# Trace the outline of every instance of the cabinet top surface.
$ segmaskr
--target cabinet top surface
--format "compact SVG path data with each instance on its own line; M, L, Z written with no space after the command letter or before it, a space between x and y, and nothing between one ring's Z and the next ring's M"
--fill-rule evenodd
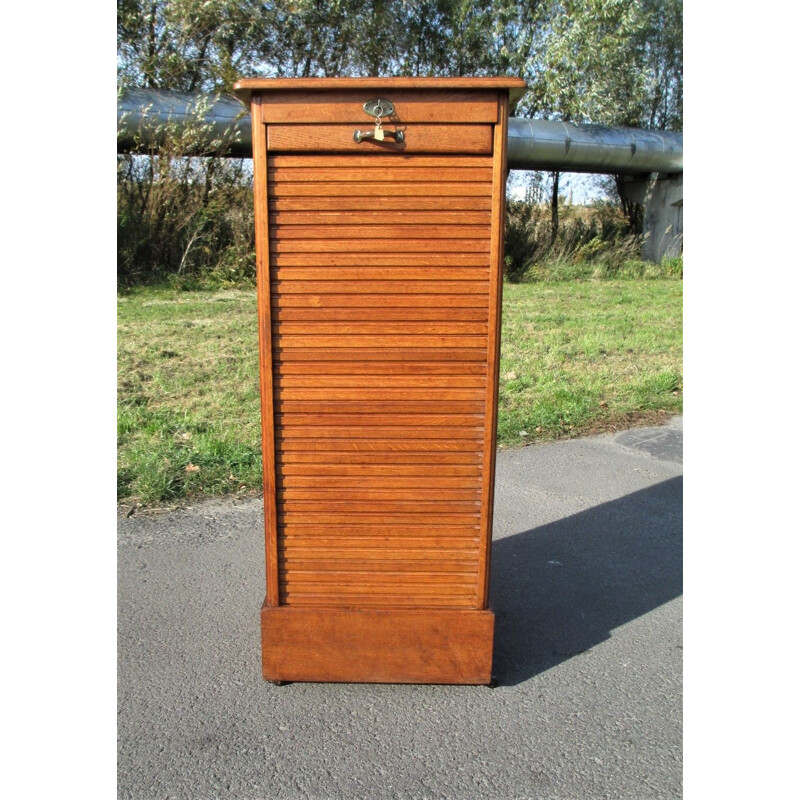
M377 89L432 90L508 90L512 105L527 89L524 79L513 77L503 76L501 77L459 77L436 78L416 77L306 78L248 78L239 80L233 87L233 92L237 98L249 107L251 98L254 93L292 90L331 91Z

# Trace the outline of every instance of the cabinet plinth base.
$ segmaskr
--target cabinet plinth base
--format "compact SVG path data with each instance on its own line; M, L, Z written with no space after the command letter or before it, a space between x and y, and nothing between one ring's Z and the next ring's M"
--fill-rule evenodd
M263 676L268 681L300 681L375 683L430 683L487 685L491 683L494 615L490 610L415 609L348 610L327 608L271 607L264 605L261 612L262 634Z

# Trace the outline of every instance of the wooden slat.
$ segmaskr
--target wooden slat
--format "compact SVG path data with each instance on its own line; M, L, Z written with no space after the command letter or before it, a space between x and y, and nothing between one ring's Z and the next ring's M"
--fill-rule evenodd
M346 294L339 293L321 294L317 292L310 292L304 295L273 295L273 305L283 309L294 308L342 309L361 308L435 308L438 312L445 308L479 308L482 312L486 306L486 296L434 294L380 293L367 294L363 295L350 293Z
M405 489L412 488L427 489L450 488L472 490L479 488L482 482L479 475L475 477L453 476L440 476L430 469L428 474L423 476L371 475L347 475L343 476L321 475L280 475L276 480L276 484L279 489L312 488L324 489L347 488L363 489L364 486L381 489Z
M430 559L440 558L448 562L477 561L478 536L468 537L435 538L430 534L412 539L400 536L395 537L355 536L336 538L314 537L310 540L291 537L282 541L279 550L279 557L288 560L304 561L309 564L329 562L336 559L340 563L330 565L335 570L340 569L342 557L346 558L356 552L359 560L370 563L384 558L390 561L424 562Z
M475 442L483 439L484 427L475 425L472 415L459 415L459 424L449 424L442 418L449 415L430 415L416 415L416 420L425 424L415 426L411 421L411 415L395 415L403 420L391 419L389 424L380 424L381 415L327 415L324 421L313 415L291 415L278 418L275 423L276 439L283 446L285 440L314 438L318 440L357 439L398 439L415 438L465 440ZM466 418L473 424L465 423Z
M423 427L413 426L407 423L392 426L388 425L369 425L366 420L338 426L316 426L300 423L295 419L291 419L286 427L281 420L276 420L275 430L276 440L283 449L285 440L312 436L322 439L357 439L394 438L404 440L408 437L436 439L458 439L478 442L483 439L483 427L438 427L434 425Z
M288 503L306 501L326 504L331 503L351 503L354 507L361 502L373 504L371 508L362 510L380 511L385 503L416 503L473 502L479 508L480 500L480 487L438 486L423 487L415 486L373 486L371 482L367 489L355 482L351 485L334 486L328 489L322 486L302 486L276 487L276 501Z
M351 567L354 572L373 571L377 573L422 571L431 574L460 574L471 578L470 584L474 587L478 563L476 542L472 543L470 550L458 549L418 550L399 544L394 547L366 548L360 540L353 540L350 546L323 548L318 552L291 548L281 549L279 556L279 564L283 572L287 574L306 572L322 572L346 574ZM342 564L347 564L348 570L342 570Z
M332 419L331 415L353 414L388 417L392 420L404 415L414 414L418 416L424 414L449 415L453 420L461 419L458 415L470 415L464 419L480 419L484 411L485 396L478 400L437 400L433 401L400 399L358 400L308 399L275 401L273 412L277 415L301 414L308 415L324 415L321 424L326 420Z
M270 211L322 211L359 212L367 208L371 210L389 212L398 207L398 201L389 194L372 196L366 204L362 197L358 195L336 197L332 196L319 197L309 196L298 197L272 194L268 201ZM402 203L403 212L442 211L455 211L459 210L474 211L491 210L491 198L488 193L484 195L439 197L428 196L406 197Z
M363 104L377 98L373 89L355 89L348 91L283 91L263 94L262 118L265 123L352 123L371 128L374 119L364 112ZM495 123L497 119L497 92L490 90L429 90L423 94L410 88L390 91L395 114L383 121L388 126L396 122L449 124L456 123Z
M360 453L392 453L397 452L434 453L447 451L470 452L473 446L467 442L457 442L456 439L469 439L482 436L482 428L464 430L459 428L454 430L450 441L433 441L436 437L436 431L422 428L408 430L407 435L400 438L395 434L397 429L384 427L389 432L385 435L378 434L357 436L350 441L337 441L347 435L326 433L325 437L320 437L318 431L308 432L304 435L291 430L287 436L282 436L281 452L296 451L316 452L321 450Z
M340 375L318 374L311 375L293 374L286 374L276 377L274 384L275 389L300 389L325 390L345 388L388 390L433 390L440 389L449 390L453 386L458 386L453 391L471 391L486 388L486 377L478 375L387 375L383 374L367 375L353 373Z
M305 526L289 525L281 535L279 545L282 553L300 558L331 558L344 551L356 549L370 558L377 558L381 552L392 552L399 558L431 557L432 553L442 553L448 558L466 558L477 552L478 539L478 525L446 526L417 525L412 527L402 526L351 525L337 528L334 533L328 526Z
M305 549L312 553L321 551L328 547L334 548L347 547L348 543L367 548L398 547L407 542L405 549L415 552L428 549L470 550L478 543L478 525L435 525L422 523L397 525L381 524L350 524L336 526L334 531L329 525L295 524L287 526L282 536L282 546Z
M346 335L353 334L459 334L486 334L488 330L487 324L472 322L415 322L399 321L317 322L313 321L297 322L283 322L273 323L272 332L281 335L315 334L313 335L328 334Z
M485 365L464 360L448 362L445 360L420 362L419 357L393 362L385 360L381 363L352 361L349 365L333 362L322 365L315 363L306 363L294 360L290 363L282 364L276 380L282 380L285 376L304 375L326 375L335 376L342 375L365 376L369 375L394 377L399 376L418 376L424 378L430 376L486 376Z
M391 362L417 361L422 357L429 361L455 362L459 361L485 363L486 355L486 348L419 348L416 352L406 348L395 349L385 348L376 348L368 349L352 347L348 348L321 348L310 351L306 347L275 349L273 353L274 361L279 364L282 372L284 363L293 361L308 362L329 362L342 361L350 363L379 362L385 365L386 370L391 371ZM329 369L326 365L320 372Z
M282 463L276 466L276 472L278 479L301 476L362 477L386 476L391 477L422 476L428 478L432 475L438 478L461 478L480 477L483 469L477 465L409 464L382 463L378 464L322 464L316 462L303 464L290 464Z
M462 335L437 335L415 334L407 336L401 334L383 335L338 335L334 334L316 335L303 335L299 334L272 336L275 349L300 348L328 348L332 347L375 348L486 348L486 336L474 334Z
M331 155L322 153L301 155L269 154L267 163L270 169L281 168L339 168L345 165L350 168L386 167L389 163L394 171L427 167L449 169L461 167L474 168L493 168L493 160L492 156L470 155L416 155L404 154L396 155L388 161L384 160L384 154L362 151L356 154L349 155L345 158L340 154Z
M430 598L417 598L407 592L392 594L385 592L373 592L360 595L352 595L345 600L341 600L334 594L319 594L313 595L292 593L281 595L281 606L285 605L287 610L299 608L307 612L317 607L323 614L329 609L343 608L365 614L369 610L378 610L395 609L398 614L402 609L415 610L430 609L431 613L437 609L470 611L472 607L468 596L461 595ZM436 682L421 677L417 682L426 683ZM385 682L398 683L402 681L387 678ZM336 679L325 677L317 679L331 681ZM474 681L451 681L457 683L470 683ZM349 681L357 680L351 677Z
M477 428L483 431L483 413L469 413L461 414L444 412L440 413L329 413L323 414L294 412L283 414L275 413L276 427L283 430L285 435L290 425L293 429L314 429L315 433L324 435L325 429L339 427L374 427L389 426L402 428L408 425L408 429L445 426L454 430Z
M341 266L345 267L368 266L373 270L378 278L390 278L392 269L411 267L444 267L469 266L489 269L489 252L481 253L459 252L448 249L442 252L389 252L381 250L379 257L369 251L357 253L353 252L327 253L320 252L300 253L271 253L271 263L275 268L290 267L329 267ZM427 304L442 307L441 292L432 295Z
M348 281L344 280L334 281L272 281L271 288L277 294L338 294L342 293L361 294L381 294L392 295L401 293L433 295L440 294L475 294L486 295L489 288L486 281L397 281L388 279L378 281L374 280Z
M351 465L389 465L393 466L408 465L422 466L437 465L481 465L482 459L471 448L446 452L422 449L422 442L416 450L399 451L391 448L392 442L383 442L380 450L337 450L332 447L320 447L313 449L306 447L302 450L284 448L278 459L278 463L284 470L291 465L304 466L311 464L322 466L337 466L345 469ZM333 445L337 442L326 441L325 445ZM302 441L292 443L303 445ZM379 443L365 442L374 445Z
M327 211L276 211L269 213L270 231L281 230L284 236L289 233L288 229L294 227L306 228L312 226L390 226L395 227L422 226L435 235L432 229L442 226L460 227L479 226L482 235L486 235L486 228L491 222L491 211L440 211L436 210L414 211L379 211L363 209Z
M287 590L302 591L313 593L324 591L328 587L336 586L337 591L343 594L359 594L379 587L395 591L413 588L414 593L435 595L441 593L443 589L454 594L473 591L476 578L474 573L447 570L417 571L386 571L370 568L359 570L346 568L337 573L331 573L325 570L292 571L288 573L283 585Z
M443 166L418 167L414 165L399 170L385 160L372 162L369 166L351 166L345 159L341 165L333 167L307 166L288 167L277 163L269 169L268 177L275 193L279 193L279 186L284 183L314 183L320 185L328 185L341 182L359 184L375 184L390 185L393 191L396 185L404 183L424 184L432 181L445 180L449 183L458 183L462 182L491 184L492 176L491 163L485 167Z
M472 529L479 530L480 510L475 508L465 511L437 511L432 515L428 513L425 517L418 515L419 523L404 509L399 513L390 513L383 502L380 513L337 511L320 511L319 506L306 508L299 510L293 506L288 509L281 509L278 518L279 525L301 529L307 524L310 528L325 527L351 527L361 525L365 527L380 525L406 525L415 530L423 528L422 523L426 523L425 527L438 530L445 530L457 525Z
M350 281L383 280L406 281L433 280L450 281L455 280L488 281L490 271L483 266L431 267L420 266L410 267L390 266L377 268L366 263L361 266L349 267L311 267L307 266L291 267L279 267L272 272L273 281L328 281L335 280ZM366 262L367 258L362 255L360 259ZM357 262L359 258L353 258L352 262Z
M365 236L360 239L299 239L271 240L269 246L270 253L337 253L360 254L370 254L372 263L381 263L381 257L376 257L377 253L444 253L448 254L461 253L488 253L490 249L488 239L456 239L442 238L420 239L382 239ZM391 264L392 259L384 259Z
M277 223L271 226L270 238L284 241L294 239L360 239L364 238L389 240L396 239L403 240L413 238L428 240L441 238L448 239L464 238L489 240L485 225L449 224L430 225L415 223L382 224L378 223L359 223L352 219L338 224L324 224L320 221L309 220L303 225L293 224L289 225Z
M473 401L483 409L485 401L485 390L477 388L469 389L446 389L438 388L430 389L389 388L367 389L360 387L351 388L275 388L274 395L276 401L332 401L336 400L357 402L384 401L429 401L433 402L454 401Z
M340 197L357 196L363 198L382 197L389 193L395 197L396 204L404 203L396 198L460 197L488 196L491 191L491 182L468 182L448 183L446 174L430 174L428 182L394 182L389 185L378 183L359 183L355 182L321 183L292 182L285 180L277 180L270 184L270 197L276 197L285 195L295 197ZM368 201L362 200L362 207Z
M469 522L474 523L474 517L480 518L480 501L461 499L454 500L436 499L407 499L395 500L387 498L378 502L374 499L363 501L348 499L329 500L323 505L327 514L343 514L352 516L351 522L356 521L359 514L371 519L385 515L387 522L393 521L396 513L399 518L406 517L406 522L413 522L416 516L420 519L433 516L440 521L451 523L455 521L450 515L472 515ZM313 521L320 512L320 499L293 499L277 498L278 515L298 513L310 515L309 521ZM459 521L463 521L464 517L458 517Z
M407 561L421 561L438 556L449 561L469 560L476 558L478 539L477 530L471 530L472 536L436 536L432 528L423 536L379 536L366 534L340 537L303 535L283 537L280 546L280 558L310 561L327 561L358 551L358 557L369 562L383 557Z
M436 323L480 322L485 323L488 319L487 309L458 307L438 308L434 307L426 308L418 307L412 310L408 308L387 308L383 307L367 308L342 307L336 308L291 308L275 306L273 310L273 321L278 323L301 321L306 324L318 323L341 322L368 323L377 321L391 323L397 321L403 321L410 324L425 321Z
M450 586L462 588L466 591L474 590L475 575L478 564L476 558L439 558L435 556L406 558L386 550L373 558L356 557L351 554L336 554L330 559L306 559L293 556L282 556L279 560L279 567L284 574L295 576L307 574L313 586L321 586L323 582L314 579L327 574L336 574L346 586L353 580L363 587L371 586L369 582L362 580L362 575L367 572L375 583L390 589L397 584L391 581L381 582L379 577L394 570L406 575L416 571L429 580L439 584L440 592ZM297 590L302 584L286 582L285 587ZM445 577L459 578L459 582L447 583ZM347 563L348 570L342 570L342 563ZM470 585L465 581L471 577Z

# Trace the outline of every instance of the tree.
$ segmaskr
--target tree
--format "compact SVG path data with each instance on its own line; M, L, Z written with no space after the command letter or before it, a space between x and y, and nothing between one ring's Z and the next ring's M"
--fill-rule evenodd
M517 75L526 79L530 89L517 108L516 115L674 130L682 128L682 0L393 0L118 0L118 79L120 88L172 89L209 95L230 91L237 78L261 76L313 77L370 75L397 76ZM216 178L226 172L215 153L191 180L205 186L204 197L209 197ZM558 234L560 173L552 173L552 237ZM134 185L143 175L169 175L152 162L144 173L123 169ZM181 158L174 145L166 159Z
M545 9L544 36L537 42L528 65L528 78L531 91L527 99L529 108L571 122L589 122L612 125L635 125L641 116L645 95L645 84L641 69L641 36L645 23L643 9L639 0L555 0Z
M252 0L118 0L117 29L118 55L118 81L121 87L180 90L191 92L229 91L237 78L257 70L259 65L272 60L278 50L274 12L269 4Z
M645 76L646 94L644 113L638 122L638 126L654 129L679 131L683 130L683 39L682 0L644 0L645 23L642 33L643 71Z
M531 90L524 100L523 113L528 116L539 115L577 123L592 123L619 126L680 129L682 123L682 0L551 0L541 11L541 36L535 40L526 69L526 76ZM558 173L553 173L552 217L554 239L558 228ZM640 209L625 208L634 229L641 223Z

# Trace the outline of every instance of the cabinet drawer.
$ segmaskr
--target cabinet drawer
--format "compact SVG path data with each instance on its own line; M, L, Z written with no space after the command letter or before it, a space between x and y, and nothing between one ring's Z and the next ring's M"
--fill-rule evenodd
M402 130L405 136L404 141L399 143L388 137L381 142L366 138L359 143L354 140L354 130L369 131L374 130L374 122L362 112L363 119L349 124L267 124L267 149L272 152L344 152L370 154L379 153L450 153L491 154L493 143L493 126L488 124L404 124L386 120L384 127L387 131Z

